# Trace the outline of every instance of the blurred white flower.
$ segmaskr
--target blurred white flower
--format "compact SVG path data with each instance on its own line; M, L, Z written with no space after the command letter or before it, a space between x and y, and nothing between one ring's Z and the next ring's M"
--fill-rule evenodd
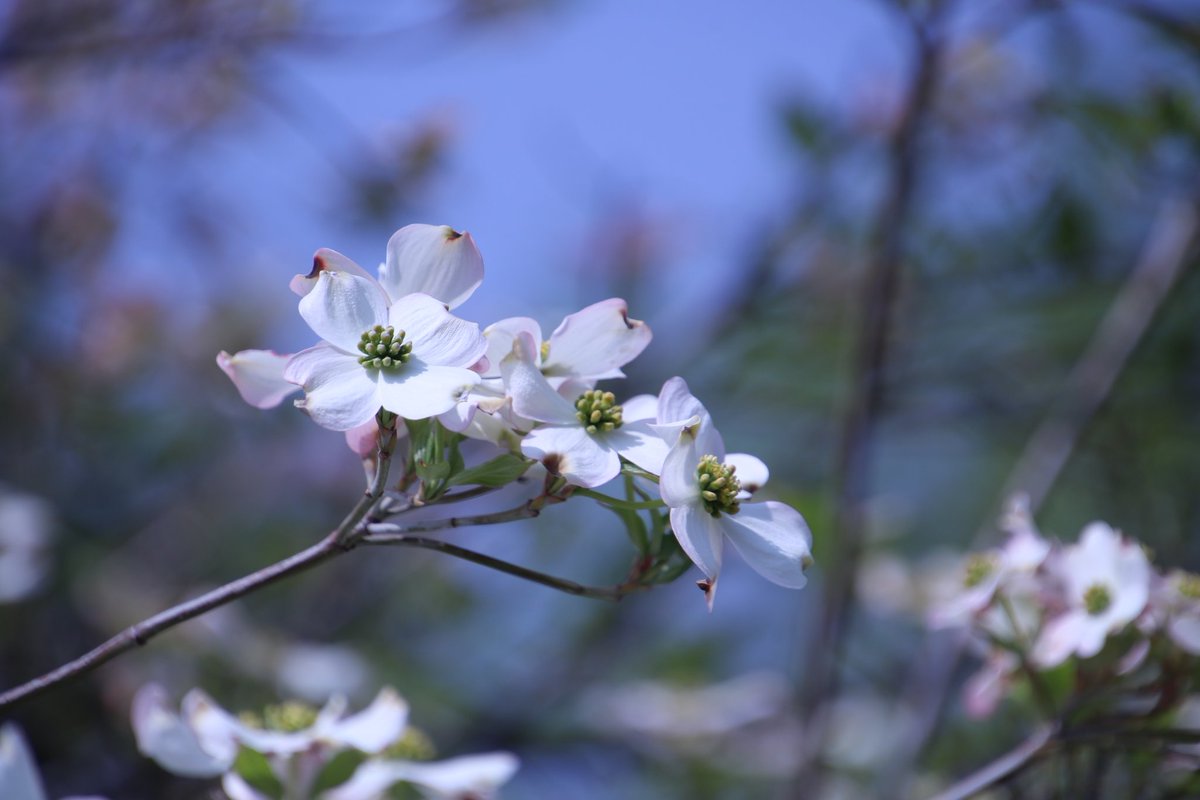
M8 724L0 728L0 799L5 800L46 800L46 795L32 754L19 730L14 725ZM81 797L63 798L63 800L104 800L97 796Z
M35 591L46 573L47 550L53 532L53 513L48 503L37 497L0 486L0 603L20 600Z
M1085 658L1096 655L1102 648L1109 633L1117 631L1136 619L1146 607L1149 598L1151 567L1140 545L1125 539L1105 523L1095 522L1085 528L1078 543L1067 547L1052 563L1052 569L1062 582L1065 611L1046 624L1033 649L1032 658L1039 666L1050 667L1059 664L1073 653Z

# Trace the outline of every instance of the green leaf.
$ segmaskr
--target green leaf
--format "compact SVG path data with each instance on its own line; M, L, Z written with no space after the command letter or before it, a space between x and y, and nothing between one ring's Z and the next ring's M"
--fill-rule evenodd
M347 782L355 771L366 759L365 754L355 750L345 750L334 755L318 775L313 787L313 795L317 797L320 793Z
M450 476L447 481L447 487L466 484L498 487L506 485L516 480L528 469L532 462L520 456L512 454L503 454L474 467L462 470Z
M284 788L272 768L266 756L243 746L240 748L232 769L247 782L251 787L269 797L277 800L283 796Z

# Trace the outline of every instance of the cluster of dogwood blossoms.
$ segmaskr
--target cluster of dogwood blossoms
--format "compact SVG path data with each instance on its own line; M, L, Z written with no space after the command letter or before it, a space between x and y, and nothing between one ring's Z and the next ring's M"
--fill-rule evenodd
M984 665L965 685L965 704L969 714L987 716L1018 681L1071 664L1077 685L1083 680L1115 696L1123 690L1141 692L1149 685L1160 702L1171 705L1190 692L1200 650L1200 576L1176 570L1165 573L1154 570L1143 547L1101 521L1086 525L1076 543L1064 545L1044 538L1034 526L1023 498L1013 500L1002 524L1008 536L1003 546L974 554L965 563L958 592L932 609L928 620L933 627L965 626ZM1166 708L1151 704L1156 713Z
M810 559L811 536L801 514L781 502L748 502L769 477L766 466L756 457L727 452L709 414L680 377L668 380L657 397L645 395L619 400L612 390L595 388L600 381L625 377L620 369L643 351L652 337L648 325L629 317L625 300L605 299L566 317L547 339L536 320L524 317L501 320L483 329L450 313L473 293L483 279L483 260L471 236L443 226L409 225L392 235L377 278L341 254L325 248L316 252L311 272L292 279L301 316L320 341L315 346L290 355L261 350L221 353L217 360L247 402L260 408L272 408L294 393L304 393L294 403L321 426L346 433L348 445L366 459L375 449L379 423L430 421L453 434L490 443L544 469L565 487L594 489L623 474L656 483L678 545L705 574L701 586L711 607L727 538L755 570L779 585L800 588Z

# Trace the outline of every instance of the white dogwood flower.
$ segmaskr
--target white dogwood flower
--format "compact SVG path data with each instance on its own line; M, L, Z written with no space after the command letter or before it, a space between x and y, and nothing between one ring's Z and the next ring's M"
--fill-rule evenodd
M660 430L679 433L665 460L660 475L660 494L670 509L671 525L679 544L692 561L703 571L707 578L699 582L711 608L722 563L724 540L728 538L750 566L773 583L794 589L806 585L805 569L811 564L811 532L798 511L780 502L746 503L752 486L756 490L766 481L767 469L758 458L744 454L726 454L724 444L707 411L689 391L682 378L673 378L664 385L658 401L658 422Z
M367 423L380 408L409 419L423 419L446 412L457 403L461 394L479 381L479 375L468 368L482 357L487 345L476 325L452 316L441 302L425 294L409 294L390 304L379 285L356 274L327 269L320 273L312 290L300 300L300 314L323 342L291 357L283 377L304 387L305 397L296 403L323 427L345 431Z
M622 457L653 474L660 470L669 448L652 426L655 402L650 396L636 397L623 407L611 392L584 390L572 402L553 388L536 364L537 343L528 333L521 333L515 338L512 351L502 362L503 376L516 414L545 424L530 431L522 440L521 449L526 456L541 461L549 470L584 488L600 486L618 475ZM575 384L565 384L564 391Z
M1095 522L1085 528L1078 543L1064 548L1053 567L1063 585L1066 610L1046 624L1034 646L1032 655L1034 662L1044 667L1051 667L1061 663L1073 653L1085 658L1098 654L1109 635L1135 620L1145 610L1149 598L1151 567L1141 546L1125 539L1105 523Z

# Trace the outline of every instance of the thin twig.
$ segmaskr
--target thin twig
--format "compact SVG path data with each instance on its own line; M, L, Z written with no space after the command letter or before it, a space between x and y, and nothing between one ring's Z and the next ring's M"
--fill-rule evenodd
M645 584L627 583L609 587L592 587L537 571L440 540L422 537L393 534L378 537L369 534L361 542L367 545L416 547L435 551L474 563L573 595L617 601L630 594L651 588Z
M965 800L979 793L987 788L1015 775L1032 763L1052 742L1056 728L1048 725L1040 728L1014 749L930 799L933 800Z
M463 527L498 524L537 517L540 512L530 501L508 510L483 514L453 517L408 523L403 525L383 522L368 524L366 533L360 540L366 544L387 544L406 539L409 533L435 531Z

